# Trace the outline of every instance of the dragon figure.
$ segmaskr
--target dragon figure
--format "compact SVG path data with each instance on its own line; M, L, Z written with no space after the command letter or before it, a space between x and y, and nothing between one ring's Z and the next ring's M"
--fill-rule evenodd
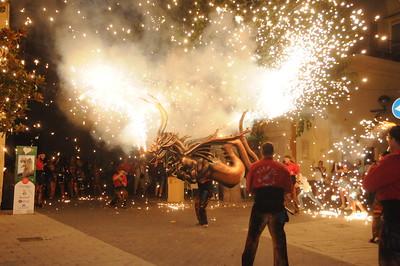
M165 131L168 120L168 116L166 111L158 101L156 105L161 115L161 124L155 141L151 146L149 150L152 156L152 161L157 161L163 163L168 175L175 176L187 182L193 182L205 178L215 180L229 187L237 185L244 176L246 171L249 169L251 162L258 160L257 155L250 148L245 137L249 130L243 130L243 122L246 112L243 113L239 123L239 133L228 137L217 137L217 132L205 138L189 140L189 137L181 137L175 133Z

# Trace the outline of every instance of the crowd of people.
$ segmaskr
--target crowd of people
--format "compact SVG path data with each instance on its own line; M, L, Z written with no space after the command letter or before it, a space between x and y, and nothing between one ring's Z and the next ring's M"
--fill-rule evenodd
M167 174L162 163L149 163L148 159L140 155L123 158L106 164L102 164L74 157L68 159L48 156L41 152L36 159L36 202L38 206L42 206L45 199L51 199L59 198L67 200L72 198L89 197L96 197L106 195L115 195L115 190L121 191L117 195L124 195L124 199L111 201L111 205L115 202L125 202L128 195L133 197L142 195L166 198ZM327 170L322 160L312 167L312 174L308 176L303 175L299 165L289 156L285 156L282 162L287 168L290 173L293 186L291 191L286 197L286 202L294 208L294 213L307 209L319 210L323 209L338 208L347 211L365 211L370 199L362 187L362 179L368 168L377 163L373 162L365 165L359 160L353 163L347 161L333 164L331 171ZM211 198L221 198L223 193L216 182L210 182L208 190ZM185 184L186 193L191 199L194 195L193 191L200 188L192 184ZM251 193L245 193L246 184L242 184L242 199L250 199Z
M311 167L311 173L308 177L301 173L300 167L292 160L290 156L285 156L283 163L287 168L290 173L293 185L292 190L287 197L291 202L294 207L295 213L305 209L337 209L348 212L358 212L356 211L367 212L373 201L367 191L362 188L362 181L369 168L373 167L378 162L365 160L364 164L360 159L353 162L349 161L337 162L333 162L330 172L321 159L317 165ZM385 156L385 153L379 156Z
M69 200L73 198L92 197L100 197L106 195L119 195L123 194L122 205L125 205L128 194L134 197L136 196L153 195L157 197L165 197L166 175L165 170L161 164L149 164L143 156L132 156L108 163L103 165L90 161L85 161L76 157L72 157L68 159L57 157L51 157L41 152L36 159L36 203L39 207L43 205L45 199L52 200L58 198L65 200ZM114 198L110 204L116 203ZM118 189L119 193L115 193Z

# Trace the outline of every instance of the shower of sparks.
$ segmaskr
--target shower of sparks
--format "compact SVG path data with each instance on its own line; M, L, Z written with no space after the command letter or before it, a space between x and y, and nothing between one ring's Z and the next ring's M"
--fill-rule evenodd
M336 105L341 98L348 98L354 85L350 77L342 71L343 63L352 55L354 44L363 39L362 33L366 28L362 10L356 10L351 2L331 0L273 0L250 4L246 1L162 1L152 0L127 2L109 1L62 1L46 6L44 2L40 13L54 29L61 60L59 74L69 99L62 104L81 125L90 126L96 138L115 144L145 146L158 124L157 112L141 99L153 95L167 107L173 129L190 133L195 128L203 134L202 129L219 128L228 128L243 110L252 110L252 118L272 119L284 115L294 115L306 109L315 114L322 114L328 104ZM25 19L25 24L32 27L39 18L29 12L27 7L20 7L20 13ZM204 120L209 121L207 125L202 125Z
M355 133L345 137L340 141L334 143L332 149L322 157L326 158L332 169L327 175L322 182L317 182L317 198L321 201L323 206L321 208L311 205L307 206L306 212L314 217L320 216L323 217L335 218L344 216L348 221L359 220L370 222L372 218L368 215L367 211L370 211L367 206L369 206L366 192L362 187L362 181L370 166L375 163L372 152L368 147L376 147L378 143L384 145L388 129L396 124L388 121L370 120L361 120L358 128L354 128L356 132L362 132L359 134ZM342 157L342 161L336 161L331 158L331 154L339 153Z

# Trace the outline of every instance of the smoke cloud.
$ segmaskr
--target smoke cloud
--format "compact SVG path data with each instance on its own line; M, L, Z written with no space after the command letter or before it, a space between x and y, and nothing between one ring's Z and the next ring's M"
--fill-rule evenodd
M203 19L202 30L195 31L180 20L187 19L187 9L161 6L165 2L139 1L67 1L54 24L56 49L60 59L57 68L64 92L58 101L72 120L91 128L95 138L105 141L111 145L118 145L128 150L133 146L148 146L154 138L160 123L160 116L154 102L160 102L167 111L169 117L167 130L194 137L207 136L219 128L221 133L228 134L236 131L241 113L247 110L251 111L246 123L254 119L263 118L272 119L297 109L302 98L316 86L315 74L329 77L322 69L328 69L336 62L329 56L338 46L345 47L349 43L343 43L332 37L332 31L320 32L321 23L310 23L303 32L286 30L293 22L281 20L271 27L271 21L264 22L265 40L260 40L260 30L257 23L246 22L241 16L231 10L210 6L210 13L193 15L193 24L198 19ZM256 51L262 43L279 38L284 39L275 45L265 44L270 50L269 58L273 61L268 68L261 66ZM307 18L317 16L312 12L304 12ZM278 45L281 51L276 53Z

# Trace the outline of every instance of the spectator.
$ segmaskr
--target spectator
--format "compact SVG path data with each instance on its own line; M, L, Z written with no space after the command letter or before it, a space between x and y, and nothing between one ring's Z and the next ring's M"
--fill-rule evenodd
M390 129L387 139L389 146L390 154L386 155L376 166L370 168L366 177L365 177L363 185L366 190L370 192L376 192L376 197L381 203L383 207L383 220L379 243L379 265L383 266L396 265L400 265L400 126L395 126Z
M98 167L98 165L97 164L93 164L91 169L92 173L92 181L93 195L96 196L101 196L103 191L102 176L102 169Z
M262 146L263 159L262 159L251 165L250 170L247 175L247 190L255 194L255 201L251 213L247 238L244 251L242 255L242 265L253 265L254 260L257 250L260 236L266 225L267 225L272 238L274 253L274 265L288 265L288 261L286 239L284 228L284 224L289 220L284 205L284 193L290 193L292 190L292 183L290 174L286 167L282 164L273 160L274 150L273 144L265 142Z
M372 236L370 240L368 241L371 243L378 243L379 239L379 234L381 230L382 224L382 208L383 210L381 203L376 199L375 194L376 193L369 193L369 195L368 199L371 205L372 219ZM385 156L390 153L387 150L379 155L379 160L380 162L383 158Z
M86 186L87 180L86 173L83 161L79 159L76 162L75 180L74 186L74 190L77 197L81 197L85 195L86 190Z
M66 195L65 186L67 179L67 167L64 165L62 163L59 167L59 170L57 174L57 179L60 190L61 196L61 197L64 201Z
M359 171L357 168L352 171L349 172L349 176L351 173L351 178L349 178L350 182L349 183L349 197L348 197L351 209L353 213L357 211L357 208L359 208L361 212L366 212L366 210L362 203L361 204L360 197L361 199L363 193L361 187Z
M49 193L49 199L52 200L55 198L56 189L57 183L57 174L56 167L57 161L53 159L53 160L50 161L47 168L47 173L50 190Z
M319 197L321 193L320 189L321 190L323 191L324 189L327 176L327 170L325 166L324 165L322 160L320 160L317 166L313 168L313 172L312 177L308 180L310 185L311 185L313 194L317 197Z
M348 169L346 164L342 164L338 166L338 168L336 178L338 178L337 183L337 187L339 191L340 201L341 199L341 204L340 208L343 209L349 209L349 202L350 204L349 196L349 192L350 184L348 176Z
M304 209L303 198L308 198L314 202L318 207L322 207L322 206L321 202L317 199L315 197L312 191L312 189L306 177L301 175L299 175L299 180L298 185L300 188L300 192L298 196L298 200L300 207L300 209Z
M45 161L46 155L42 153L41 153L37 156L36 165L36 188L35 186L36 194L35 192L36 198L36 203L38 207L43 207L43 201L44 187L46 183L46 174L44 170L46 165Z
M290 174L291 179L292 183L292 191L289 193L294 205L295 211L295 213L298 213L299 209L299 204L297 194L297 188L296 184L297 180L297 174L298 176L300 172L300 168L299 165L295 163L289 155L286 155L284 158L283 163L286 167Z
M127 185L128 185L126 173L124 170L119 170L114 174L112 178L114 189L114 197L110 203L110 206L114 206L120 202L121 202L121 207L125 208L127 205L127 200L128 196Z
M71 197L75 197L78 196L78 190L77 171L77 166L76 159L73 157L70 162L69 169L69 173L71 177L70 181L68 185Z
M133 184L134 185L135 167L134 168L133 160L127 159L129 158L124 158L120 164L118 165L117 170L124 170L127 176L129 187L133 187L129 184ZM134 189L130 190L130 191L134 193L135 192Z

